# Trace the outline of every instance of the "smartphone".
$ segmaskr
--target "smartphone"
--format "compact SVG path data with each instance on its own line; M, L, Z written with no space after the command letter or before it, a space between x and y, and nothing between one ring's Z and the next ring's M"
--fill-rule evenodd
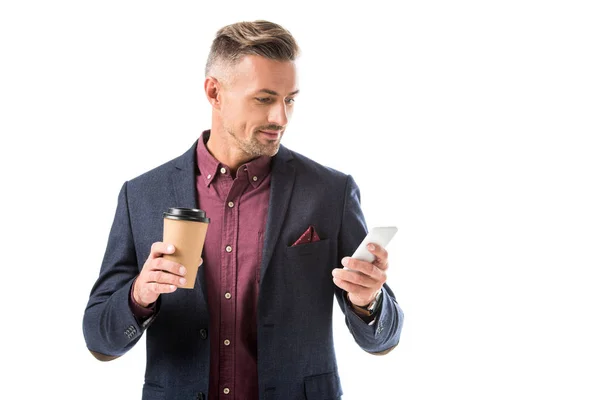
M356 258L363 261L372 262L375 260L375 256L367 250L367 245L370 243L374 243L386 249L386 247L397 232L398 228L394 226L387 227L375 227L371 229L356 250L352 256L352 258Z

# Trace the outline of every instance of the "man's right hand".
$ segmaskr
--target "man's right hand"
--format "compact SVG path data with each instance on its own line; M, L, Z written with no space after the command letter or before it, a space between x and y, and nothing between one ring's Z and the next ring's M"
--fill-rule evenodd
M150 254L134 284L133 292L133 296L136 303L143 307L147 307L156 301L161 293L171 293L175 291L178 286L185 284L185 280L184 276L186 271L185 267L178 263L161 258L163 254L172 254L175 250L174 246L161 242L154 242L151 248Z

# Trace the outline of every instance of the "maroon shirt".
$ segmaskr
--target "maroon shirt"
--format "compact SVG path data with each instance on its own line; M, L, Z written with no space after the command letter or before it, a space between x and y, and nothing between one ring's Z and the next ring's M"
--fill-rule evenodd
M204 247L203 262L205 274L209 313L210 359L209 399L230 399L249 400L258 399L257 350L257 307L260 267L269 199L271 158L267 156L257 158L239 167L234 180L228 167L219 163L208 151L205 144L210 132L205 130L197 146L198 171L196 186L198 192L199 206L212 219Z

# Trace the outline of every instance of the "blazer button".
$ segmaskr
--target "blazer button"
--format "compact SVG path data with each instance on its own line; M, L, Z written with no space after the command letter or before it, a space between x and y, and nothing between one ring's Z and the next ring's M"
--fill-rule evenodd
M203 340L207 339L207 330L205 329L201 329L200 332L200 336L202 340L203 338Z
M203 392L198 392L196 396L196 400L205 400L205 397Z

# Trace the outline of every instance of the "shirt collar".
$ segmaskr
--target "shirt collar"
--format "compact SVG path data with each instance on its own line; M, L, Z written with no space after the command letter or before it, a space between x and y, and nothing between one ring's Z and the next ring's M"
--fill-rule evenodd
M196 149L198 170L206 185L209 186L214 179L216 175L220 174L221 167L225 169L230 175L229 167L222 164L208 151L206 144L210 135L210 130L207 130L202 133ZM266 176L270 173L272 157L266 156L261 156L250 161L240 166L237 172L237 176L241 176L245 174L250 183L254 187L259 186Z

